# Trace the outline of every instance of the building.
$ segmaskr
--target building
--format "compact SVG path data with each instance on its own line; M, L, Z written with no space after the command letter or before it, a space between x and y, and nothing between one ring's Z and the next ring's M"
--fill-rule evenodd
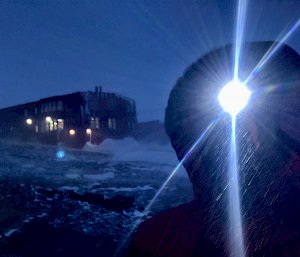
M134 129L137 123L137 118L135 101L129 98L114 93L102 92L102 87L96 87L94 92L79 92L63 95L44 98L38 101L6 108L0 110L0 117L1 121L0 128L0 136L5 137L17 137L26 140L36 140L48 144L56 144L59 142L71 147L80 148L88 141L97 144L101 143L106 138L122 138L129 135Z

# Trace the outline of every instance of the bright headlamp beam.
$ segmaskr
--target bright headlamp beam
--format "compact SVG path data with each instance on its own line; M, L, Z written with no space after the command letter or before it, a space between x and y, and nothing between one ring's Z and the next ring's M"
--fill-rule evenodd
M232 117L235 117L247 104L250 97L251 93L248 89L243 83L238 80L233 80L224 86L221 90L218 96L218 99L220 104L224 110L225 111L229 113Z

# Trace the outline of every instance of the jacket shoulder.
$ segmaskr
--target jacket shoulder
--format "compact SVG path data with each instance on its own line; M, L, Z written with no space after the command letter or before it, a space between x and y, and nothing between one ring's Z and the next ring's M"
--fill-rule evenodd
M171 256L175 257L186 256L192 256L198 240L201 235L202 221L202 215L200 209L194 200L193 201L168 210L156 215L140 224L133 238L133 240L129 249L129 256Z

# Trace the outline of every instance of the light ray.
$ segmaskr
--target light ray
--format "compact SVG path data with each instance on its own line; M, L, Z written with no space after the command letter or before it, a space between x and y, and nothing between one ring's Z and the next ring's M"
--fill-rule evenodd
M232 116L231 141L230 157L229 174L229 223L230 227L229 232L231 251L231 256L238 257L244 257L245 255L244 240L242 226L240 199L239 181L238 170L237 146L236 143L236 117Z
M231 142L229 170L229 176L228 181L229 185L229 234L231 250L230 255L236 257L245 257L244 242L242 228L241 212L240 203L239 189L238 172L237 160L236 143L236 115L232 115ZM234 74L233 81L239 81L239 68L241 56L243 38L246 16L247 5L248 1L246 0L239 0L238 3L237 13L236 34L235 48L234 65Z
M288 31L288 32L284 34L282 32L281 34L277 39L275 43L273 44L272 45L264 55L255 67L251 72L245 81L245 83L247 83L252 80L252 79L262 68L271 58L280 48L288 39L298 28L300 25L300 18L299 18Z
M234 80L237 80L238 78L239 70L239 66L241 53L241 49L243 38L246 16L247 5L248 1L246 0L239 0L238 3L237 15L236 32L235 47L234 66Z
M114 256L117 257L135 230L141 222L143 217L148 213L156 200L169 182L178 170L189 157L193 151L199 144L201 142L206 138L208 134L213 128L215 126L219 119L217 119L209 124L209 125L200 136L197 140L188 151L182 159L177 165L155 194L143 211L143 215L135 222L130 230L125 236L115 253Z

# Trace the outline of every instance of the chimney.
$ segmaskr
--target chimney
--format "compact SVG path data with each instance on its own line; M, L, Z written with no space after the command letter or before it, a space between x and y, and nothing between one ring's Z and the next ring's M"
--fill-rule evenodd
M102 97L102 87L100 86L98 87L97 96L97 101L99 102Z

